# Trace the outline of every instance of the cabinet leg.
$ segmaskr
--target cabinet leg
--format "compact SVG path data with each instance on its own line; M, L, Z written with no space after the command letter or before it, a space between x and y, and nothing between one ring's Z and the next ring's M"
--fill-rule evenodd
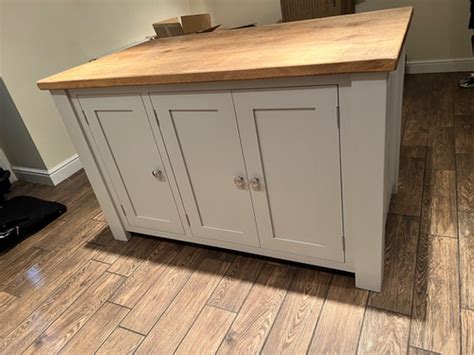
M366 272L368 273L356 273L355 278L356 278L355 283L357 288L363 289L376 292L380 292L382 288L382 275L379 273L372 273Z
M121 226L119 227L115 227L115 228L111 225L108 226L110 227L113 237L114 235L114 239L126 242L127 241L130 239L131 235L131 233L124 230Z

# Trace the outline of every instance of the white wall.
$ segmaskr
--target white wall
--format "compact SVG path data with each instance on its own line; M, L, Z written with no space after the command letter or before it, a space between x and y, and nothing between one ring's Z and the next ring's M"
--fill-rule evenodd
M471 46L471 36L474 32L468 29L468 25L470 13L470 0L465 0L357 0L357 11L366 11L392 7L413 5L415 10L411 28L408 38L407 45L408 60L415 61L445 59L468 58L472 57Z
M469 17L469 0L356 0L356 11L360 12L395 7L414 5L415 11L412 26L408 37L407 48L408 59L413 61L461 58L471 58L471 52L470 35L474 33L467 28ZM190 0L191 11L207 11L213 14L216 22L228 26L241 25L254 22L261 24L276 23L281 17L280 0Z
M223 25L229 27L244 25L253 23L262 24L270 24L275 23L281 19L280 0L198 0L189 0L190 8L193 13L206 12L210 12L213 18L214 23Z
M1 44L1 74L27 130L38 150L43 166L50 169L74 155L75 150L67 134L61 119L48 93L37 89L36 83L39 79L85 62L89 59L142 39L147 35L153 34L152 22L165 18L189 12L188 0L4 0L0 0L2 3L0 40ZM41 162L22 161L29 168L41 165ZM19 141L18 150L24 149Z

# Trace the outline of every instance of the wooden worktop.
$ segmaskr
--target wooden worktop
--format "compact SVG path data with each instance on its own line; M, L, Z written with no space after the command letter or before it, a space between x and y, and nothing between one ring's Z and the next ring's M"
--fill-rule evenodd
M396 68L412 15L412 7L400 8L280 24L237 30L225 30L212 33L192 35L154 40L120 51L39 81L38 85L40 89L63 89L183 83L307 76L331 74L392 71Z

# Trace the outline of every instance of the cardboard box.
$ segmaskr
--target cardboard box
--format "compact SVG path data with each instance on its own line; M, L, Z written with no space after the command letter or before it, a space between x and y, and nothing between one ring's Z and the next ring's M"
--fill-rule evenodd
M283 20L283 22L288 22L316 18L340 15L354 13L355 11L355 0L280 0Z
M202 32L208 30L212 28L211 16L207 13L203 14L200 14L183 16L167 19L153 24L153 27L156 33L159 38L165 37L178 36L182 35Z

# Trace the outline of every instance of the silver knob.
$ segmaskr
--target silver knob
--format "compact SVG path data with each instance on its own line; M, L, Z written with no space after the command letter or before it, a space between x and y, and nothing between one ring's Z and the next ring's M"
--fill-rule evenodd
M156 169L152 171L152 175L159 180L162 181L164 180L164 176L162 171L158 169Z
M237 177L235 177L233 181L234 181L234 183L238 189L244 189L245 185L245 181L243 177L239 176Z
M254 191L258 191L262 188L261 187L260 179L255 177L253 178L251 178L249 182L250 185Z

